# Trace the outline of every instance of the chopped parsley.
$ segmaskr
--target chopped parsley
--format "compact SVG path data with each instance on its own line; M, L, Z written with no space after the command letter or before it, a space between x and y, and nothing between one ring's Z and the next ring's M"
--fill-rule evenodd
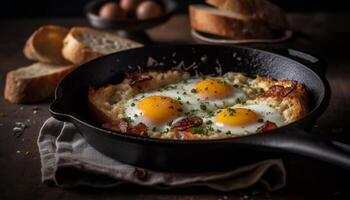
M153 127L152 130L152 132L156 132L157 131L156 127Z
M232 108L227 108L227 112L228 111L230 116L233 116L236 112L236 110Z
M202 110L207 110L207 109L206 105L202 104L200 106L201 111Z
M135 105L135 103L131 103L131 106L134 107Z
M207 123L205 124L210 125L214 123L210 120L209 120L205 122Z
M207 130L201 127L193 127L192 129L191 127L191 132L194 134L206 134L207 132Z
M194 110L190 110L189 112L183 113L187 116L191 116L195 115L198 111L198 109L192 109Z
M191 89L191 93L197 93L197 90L195 89Z
M227 131L227 132L224 133L228 135L232 134L231 131Z
M261 123L265 121L261 118L259 118L258 121L260 123Z
M239 98L238 97L235 101L236 104L241 104L242 102L243 101Z
M214 111L207 111L208 118L209 117L213 117L215 115Z
M170 121L166 124L169 126L171 126L173 122L173 120Z

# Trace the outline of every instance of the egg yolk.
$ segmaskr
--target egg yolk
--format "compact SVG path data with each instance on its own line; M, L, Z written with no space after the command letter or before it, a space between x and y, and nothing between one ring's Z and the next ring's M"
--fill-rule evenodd
M232 94L233 88L229 84L222 80L216 79L207 79L196 83L195 88L197 93L201 96L208 99L221 99L227 97Z
M255 123L259 120L258 119L259 115L255 112L249 109L243 108L227 108L229 109L225 109L216 115L216 122L218 123L222 123L223 125L234 126L243 126Z
M182 105L177 101L169 97L161 96L150 96L143 99L142 99L138 105L138 107L142 112L145 117L155 123L163 123L173 119L181 115L182 109Z

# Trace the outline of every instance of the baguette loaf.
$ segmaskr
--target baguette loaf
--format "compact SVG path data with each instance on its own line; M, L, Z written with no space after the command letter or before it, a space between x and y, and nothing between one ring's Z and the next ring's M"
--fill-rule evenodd
M29 103L38 101L43 100L51 96L54 92L55 88L59 82L63 77L74 69L73 65L60 66L48 64L40 63L34 63L34 64L11 71L7 74L5 90L4 95L5 99L6 99L12 103Z
M23 50L24 55L29 59L45 63L57 64L60 65L69 63L62 55L63 40L69 31L69 30L63 27L52 25L47 25L41 27L33 33L27 41L25 46Z
M62 51L62 53L65 58L73 63L78 64L84 63L98 57L126 49L138 47L142 46L142 44L126 39L117 36L113 34L95 30L90 28L78 27L73 27L68 34L64 40L64 45Z
M272 32L264 21L260 19L251 18L244 15L231 12L203 5L190 5L189 9L190 13L190 17L191 27L195 30L225 37L229 37L237 39L255 39L262 38L267 39L272 37Z
M271 29L282 30L286 29L288 26L285 14L283 10L277 6L267 0L206 0L207 3L215 7L243 16L250 18L256 19L260 19L264 21L268 24Z

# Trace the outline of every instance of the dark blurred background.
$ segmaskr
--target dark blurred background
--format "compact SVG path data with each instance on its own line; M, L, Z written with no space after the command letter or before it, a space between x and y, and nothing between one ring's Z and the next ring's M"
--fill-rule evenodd
M83 16L83 7L90 0L4 0L0 2L2 3L1 7L0 18L15 18L38 17L66 17ZM294 12L320 12L343 13L349 13L350 7L346 5L348 4L348 0L270 0L280 6L287 11ZM186 13L188 4L204 2L204 0L178 0L179 6L178 12Z

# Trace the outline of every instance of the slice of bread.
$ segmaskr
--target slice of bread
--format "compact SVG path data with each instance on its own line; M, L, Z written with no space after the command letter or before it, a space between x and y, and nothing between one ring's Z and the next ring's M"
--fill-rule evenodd
M90 28L80 27L73 27L68 34L64 40L64 46L62 50L62 53L65 58L73 63L78 64L84 63L98 57L126 49L138 47L142 46L142 44L126 39L119 37L114 34L109 33L95 30Z
M285 30L288 26L286 16L283 10L274 4L266 0L206 0L206 4L207 3L213 6L236 14L255 19L259 19L263 20L268 24L270 28L278 30Z
M53 95L55 89L60 80L67 74L72 71L75 67L72 65L59 66L50 64L40 63L34 63L34 64L11 71L7 75L4 95L5 99L6 99L12 103L29 103L38 101L43 100Z
M191 26L195 30L225 37L229 37L237 39L261 39L259 38L267 39L272 37L272 33L270 29L264 21L259 19L252 18L248 16L227 11L204 5L198 5L190 5L189 9Z
M56 64L67 64L69 63L62 55L63 40L67 34L68 34L69 30L63 27L52 25L49 25L41 27L33 33L27 41L25 46L23 50L24 55L29 59L45 63Z

